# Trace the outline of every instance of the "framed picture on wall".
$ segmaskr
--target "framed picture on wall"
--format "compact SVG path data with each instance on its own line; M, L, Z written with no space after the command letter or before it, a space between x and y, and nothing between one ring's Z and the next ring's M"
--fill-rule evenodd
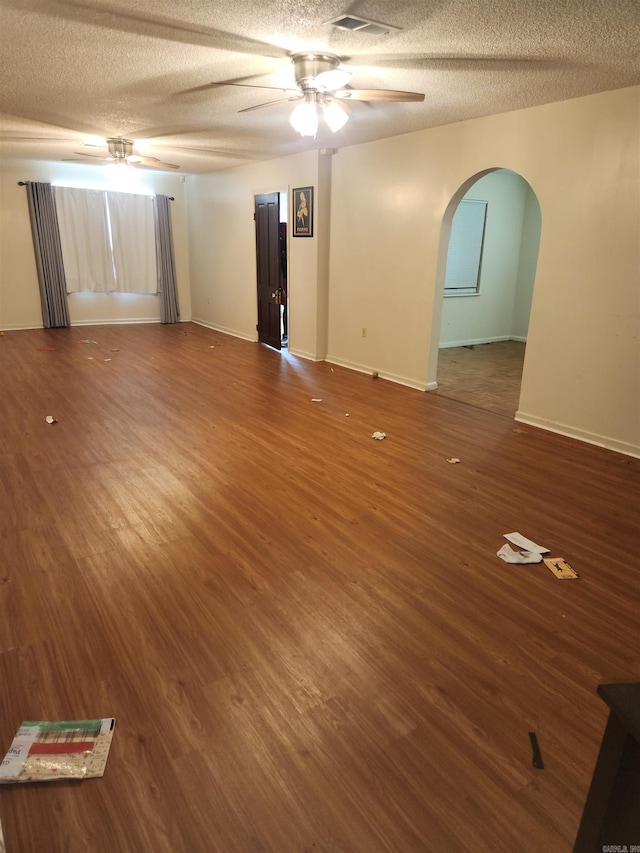
M313 237L313 223L314 191L313 187L293 188L293 213L292 211L293 233L293 237Z

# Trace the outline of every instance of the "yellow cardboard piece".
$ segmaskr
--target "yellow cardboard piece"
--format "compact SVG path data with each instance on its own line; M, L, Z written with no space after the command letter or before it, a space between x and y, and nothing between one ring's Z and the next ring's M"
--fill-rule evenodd
M562 558L544 558L544 562L547 566L558 579L580 579L580 577L570 565Z

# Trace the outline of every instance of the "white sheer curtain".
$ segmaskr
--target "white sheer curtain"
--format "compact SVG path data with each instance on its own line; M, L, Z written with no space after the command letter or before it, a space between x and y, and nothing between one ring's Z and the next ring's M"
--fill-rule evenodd
M154 200L152 196L117 192L107 192L106 196L111 232L111 239L116 277L115 291L132 293L158 293L158 284L156 262L156 244Z
M105 195L104 191L62 187L55 187L54 191L59 227L67 289L68 293L83 291L104 292L116 290L116 284Z
M62 187L55 187L55 197L68 293L84 291L153 294L158 293L154 198L146 195Z

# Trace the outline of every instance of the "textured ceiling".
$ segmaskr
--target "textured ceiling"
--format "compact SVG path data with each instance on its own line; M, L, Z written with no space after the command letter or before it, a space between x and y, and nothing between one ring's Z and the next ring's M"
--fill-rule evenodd
M87 136L123 136L137 141L136 150L180 166L183 173L199 173L322 147L339 147L467 119L629 86L640 82L640 6L636 0L414 0L410 2L303 2L299 0L206 0L3 0L0 8L1 92L1 156L54 161L73 158ZM302 50L327 50L340 55L353 72L352 87L408 90L425 94L424 103L350 102L350 122L335 135L322 126L316 139L301 139L288 124L291 102L240 113L245 108L287 96L281 92L232 84L287 88L295 83L290 54ZM337 30L327 22L346 12L400 28L383 36Z

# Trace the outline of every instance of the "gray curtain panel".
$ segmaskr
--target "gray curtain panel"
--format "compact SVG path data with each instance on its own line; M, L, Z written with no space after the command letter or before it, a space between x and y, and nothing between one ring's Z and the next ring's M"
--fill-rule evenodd
M44 328L63 327L70 326L70 317L68 308L65 276L56 209L52 187L49 183L27 182L26 187L33 239L35 257L40 288L43 322Z
M169 201L168 196L156 195L156 249L158 280L158 288L160 303L160 318L162 323L175 323L179 321L179 310L176 281Z

